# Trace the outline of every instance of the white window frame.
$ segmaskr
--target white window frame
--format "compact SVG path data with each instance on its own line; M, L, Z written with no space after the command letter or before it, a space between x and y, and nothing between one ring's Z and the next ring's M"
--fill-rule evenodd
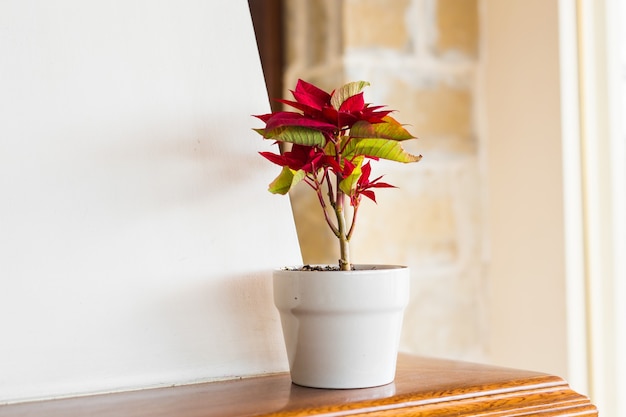
M561 77L564 133L563 142L566 210L569 354L570 383L591 396L603 416L626 416L626 362L623 355L626 349L626 105L626 50L619 38L626 40L626 11L619 0L560 0L561 26ZM571 124L578 118L578 126ZM572 82L578 80L577 86Z

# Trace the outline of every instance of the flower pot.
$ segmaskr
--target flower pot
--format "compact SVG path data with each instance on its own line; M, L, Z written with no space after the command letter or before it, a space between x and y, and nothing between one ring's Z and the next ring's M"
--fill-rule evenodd
M394 381L398 348L404 309L408 303L410 274L408 267L383 265L355 265L355 271L305 271L293 269L275 270L273 276L275 304L280 314L292 381L296 384L310 387L339 389L362 388L384 385Z

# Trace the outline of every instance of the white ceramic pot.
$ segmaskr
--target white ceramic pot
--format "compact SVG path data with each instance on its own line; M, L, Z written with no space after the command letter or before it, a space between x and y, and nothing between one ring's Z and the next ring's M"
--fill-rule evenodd
M292 380L296 384L311 387L341 389L373 387L391 383L395 378L396 363L404 309L408 303L410 274L408 267L384 265L356 265L354 271L304 271L284 269L274 271L274 302L280 313Z

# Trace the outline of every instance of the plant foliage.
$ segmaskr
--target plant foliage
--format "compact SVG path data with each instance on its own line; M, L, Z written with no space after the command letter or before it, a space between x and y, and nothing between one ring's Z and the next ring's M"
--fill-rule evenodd
M382 106L373 106L364 101L363 90L370 83L362 81L348 83L330 93L300 79L293 93L294 100L277 100L297 111L279 111L268 114L254 116L265 123L265 128L253 129L265 138L274 140L278 143L289 144L290 148L281 153L261 152L263 157L282 167L280 174L269 186L269 191L278 194L286 194L300 182L304 182L316 192L327 224L340 242L339 269L350 270L349 242L353 234L360 204L363 196L376 202L375 188L396 188L381 180L382 176L370 180L371 168L370 161L382 159L405 163L420 161L421 156L412 155L403 149L401 142L415 138L400 123L390 116L393 110L387 110ZM346 200L352 208L351 217L346 216Z

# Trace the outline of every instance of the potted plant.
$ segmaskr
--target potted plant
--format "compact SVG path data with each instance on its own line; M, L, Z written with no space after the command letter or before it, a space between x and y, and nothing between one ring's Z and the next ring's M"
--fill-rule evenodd
M298 111L281 111L255 116L265 123L265 128L254 129L265 138L283 146L282 153L260 152L263 157L282 167L280 174L269 186L269 192L286 195L297 183L305 182L316 194L326 222L338 240L339 255L337 265L309 265L289 267L274 271L274 302L280 313L292 380L295 384L321 388L358 388L382 385L393 382L403 311L408 301L409 270L404 266L356 264L351 262L349 244L355 230L358 211L364 197L375 202L375 189L394 187L378 178L370 179L372 161L383 159L406 163L419 161L421 156L412 155L403 149L401 142L415 138L382 106L374 106L364 102L363 89L370 84L364 81L350 82L329 93L300 79L293 91L294 100L277 100Z

